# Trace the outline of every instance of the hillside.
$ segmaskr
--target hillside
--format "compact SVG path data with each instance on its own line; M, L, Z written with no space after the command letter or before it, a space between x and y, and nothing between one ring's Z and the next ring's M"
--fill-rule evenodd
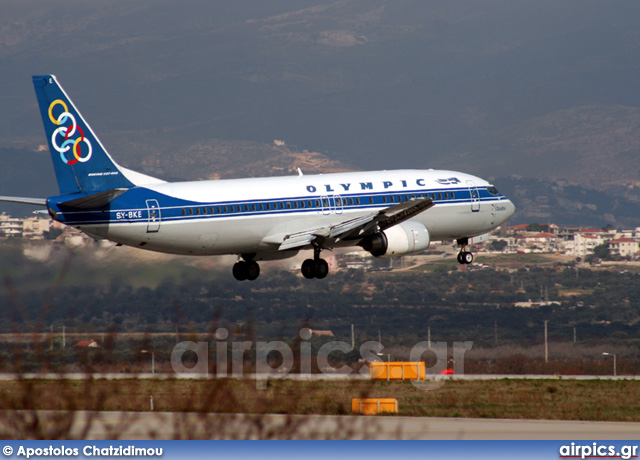
M479 157L483 160L476 165L484 176L517 175L545 180L563 181L600 190L624 187L640 196L640 167L636 164L640 154L640 108L621 106L593 105L572 108L537 117L526 122L496 130L476 142L466 145L459 153L440 162L443 166L476 162Z
M300 162L298 152L314 152L311 169L322 170L448 167L492 178L514 174L530 178L567 181L571 184L634 194L639 172L633 163L639 149L640 99L640 2L621 2L613 8L605 2L504 0L445 2L362 0L247 1L240 4L202 0L177 3L167 0L114 1L89 3L80 0L4 1L0 18L0 102L4 115L0 120L0 160L9 165L13 148L32 153L45 141L29 76L39 73L55 73L113 155L126 166L168 178L229 177L293 172ZM0 195L11 195L32 174L33 162L18 161L0 185ZM285 139L290 151L275 149L273 139Z

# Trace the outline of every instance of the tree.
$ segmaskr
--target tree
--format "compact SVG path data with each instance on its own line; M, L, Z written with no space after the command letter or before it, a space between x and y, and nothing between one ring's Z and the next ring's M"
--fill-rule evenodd
M544 224L532 223L533 224L529 224L526 228L527 231L534 232L549 232L549 226L548 224Z
M501 240L492 240L490 244L490 249L494 251L503 251L508 245L507 241Z
M611 255L609 247L607 243L602 243L604 244L599 245L594 248L594 255L600 259L605 260L609 260L611 257Z

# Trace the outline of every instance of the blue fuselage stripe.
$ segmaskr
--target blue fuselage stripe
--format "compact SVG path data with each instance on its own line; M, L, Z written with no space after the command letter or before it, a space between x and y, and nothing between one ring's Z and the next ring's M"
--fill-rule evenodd
M416 198L430 197L438 205L456 205L504 201L506 197L489 193L486 187L477 187L478 196L473 198L469 188L393 191L350 194L332 194L290 197L273 199L268 198L237 201L222 201L205 203L182 200L145 189L146 193L130 198L125 194L112 202L109 208L96 210L60 209L59 221L69 225L97 225L121 223L149 222L151 212L146 205L146 200L157 200L159 204L157 220L163 222L190 221L201 219L265 216L302 213L318 213L335 214L355 210L380 210Z

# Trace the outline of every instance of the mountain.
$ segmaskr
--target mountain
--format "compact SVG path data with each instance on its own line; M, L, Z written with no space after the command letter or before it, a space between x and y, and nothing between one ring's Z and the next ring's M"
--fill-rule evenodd
M623 187L638 194L640 183L640 166L636 163L640 155L640 107L592 105L567 109L531 119L526 122L498 129L476 141L461 148L459 152L441 161L442 166L475 162L481 152L483 160L477 167L479 173L485 176L518 175L546 180L557 180L601 190L608 190Z
M554 223L561 226L577 226L603 228L607 226L619 229L634 229L640 227L640 200L635 193L624 193L624 189L603 191L587 187L573 185L563 180L551 180L528 178L521 176L510 176L496 179L495 183L499 184L500 191L510 197L518 209L508 225L528 223Z
M500 0L443 2L432 0L248 0L243 2L154 0L91 2L80 0L4 0L0 20L0 105L4 109L0 122L0 160L6 165L14 147L33 153L45 141L29 75L54 72L108 148L123 165L169 178L272 174L268 159L280 171L290 170L299 161L287 156L306 151L319 153L331 168L377 169L447 167L494 178L517 173L526 178L557 181L637 195L638 112L640 100L640 3L631 1L611 3L594 0ZM32 173L33 163L20 161L0 184L0 194L8 195ZM284 140L290 153L274 149L273 139Z

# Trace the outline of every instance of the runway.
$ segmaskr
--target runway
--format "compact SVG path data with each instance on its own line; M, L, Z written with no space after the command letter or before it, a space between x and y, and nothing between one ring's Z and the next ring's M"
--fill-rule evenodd
M0 373L0 381L27 380L35 379L52 380L75 380L98 379L112 380L143 379L147 380L152 379L159 380L182 379L192 380L209 379L216 379L216 374L185 373L56 373ZM563 375L541 374L469 374L447 375L427 375L426 381L434 380L438 381L455 380L501 380L506 379L541 380L640 380L640 375ZM223 378L255 380L260 379L282 379L306 381L327 380L371 380L369 373L363 374L353 373L349 374L331 373L305 374L296 374L292 373L280 375L258 375L254 374L228 375Z
M330 439L379 440L386 439L419 440L610 440L636 439L640 429L640 422L597 422L538 420L482 419L372 416L321 416L262 414L225 414L146 412L126 412L0 411L0 428L3 433L13 433L12 438L29 439L29 430L36 418L40 436L45 439L52 439L54 434L63 439L85 439L89 440L116 439L146 440L151 439Z

